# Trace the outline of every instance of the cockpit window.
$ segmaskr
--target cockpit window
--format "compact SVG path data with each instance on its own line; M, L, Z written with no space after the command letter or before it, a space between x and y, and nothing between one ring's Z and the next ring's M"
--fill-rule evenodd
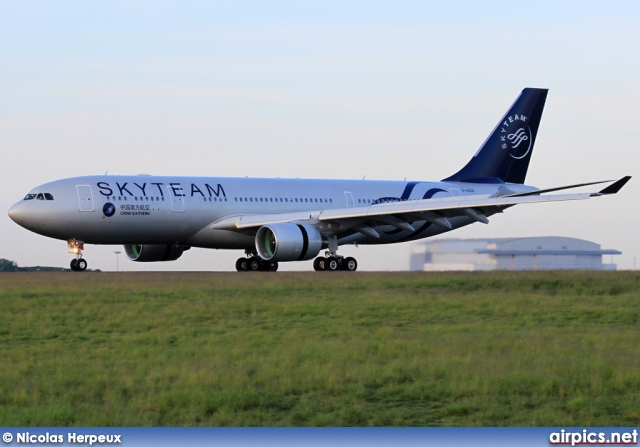
M24 198L24 200L32 200L37 196L34 194L27 194Z
M37 193L36 199L39 200L45 200L44 197L45 196L41 193L39 193L38 195Z
M53 194L48 193L44 193L44 196L46 200L54 200L53 196L51 195Z

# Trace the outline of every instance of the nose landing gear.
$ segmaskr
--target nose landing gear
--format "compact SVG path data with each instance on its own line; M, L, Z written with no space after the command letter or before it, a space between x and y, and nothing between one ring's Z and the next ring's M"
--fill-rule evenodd
M75 258L71 260L70 265L71 270L76 271L82 272L86 270L88 265L87 261L82 258L82 252L84 249L84 242L73 239L68 241L69 252L76 256Z

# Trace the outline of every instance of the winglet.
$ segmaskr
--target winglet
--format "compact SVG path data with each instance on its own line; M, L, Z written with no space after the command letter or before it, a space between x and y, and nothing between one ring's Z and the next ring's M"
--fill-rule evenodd
M631 178L631 176L625 176L607 187L595 194L598 195L605 195L616 194Z

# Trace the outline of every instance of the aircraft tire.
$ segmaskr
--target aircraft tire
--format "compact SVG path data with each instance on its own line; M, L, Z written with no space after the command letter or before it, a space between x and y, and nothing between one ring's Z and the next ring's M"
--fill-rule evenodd
M321 262L324 261L324 258L318 257L314 259L313 266L315 271L321 271L325 269L321 268L324 266L324 262L321 267Z
M239 272L243 272L248 270L247 265L247 258L239 258L236 262L236 270Z
M72 271L78 271L76 265L78 260L74 258L75 259L72 259L70 263L70 267Z
M247 270L252 271L259 271L261 266L260 260L255 257L253 257L248 260L247 266L248 266Z
M270 272L274 272L278 270L279 265L277 261L276 263L275 261L273 262L268 262L267 267L265 270Z
M344 270L349 271L356 271L357 269L357 261L352 257L346 257L343 262L343 266Z
M88 265L87 261L84 259L77 259L76 266L76 270L82 272L83 272L87 269Z
M334 257L329 257L325 262L325 269L329 271L337 271L339 268L339 264L338 260Z

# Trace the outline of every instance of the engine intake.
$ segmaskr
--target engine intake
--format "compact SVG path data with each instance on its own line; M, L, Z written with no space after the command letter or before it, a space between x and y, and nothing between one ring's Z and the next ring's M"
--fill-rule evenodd
M277 223L263 226L259 229L256 235L256 249L260 257L266 260L279 262L309 260L318 255L323 245L322 237L318 229L312 226L287 223Z
M184 251L189 249L189 247L173 244L166 245L132 244L123 246L126 254L130 260L138 262L152 262L173 261L178 259L182 255Z

